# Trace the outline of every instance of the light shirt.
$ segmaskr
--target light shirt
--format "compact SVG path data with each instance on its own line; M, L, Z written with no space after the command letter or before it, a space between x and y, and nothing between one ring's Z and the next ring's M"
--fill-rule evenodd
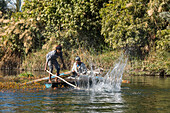
M81 74L86 74L87 73L87 69L84 63L82 62L81 61L81 65L79 65L75 62L73 65L72 71L76 71L74 72Z
M61 60L62 58L62 53L61 51L60 55L59 55L56 54L56 50L54 50L50 52L46 55L46 61L48 64L49 60L53 61L51 60L55 60L59 57L57 56L60 56Z

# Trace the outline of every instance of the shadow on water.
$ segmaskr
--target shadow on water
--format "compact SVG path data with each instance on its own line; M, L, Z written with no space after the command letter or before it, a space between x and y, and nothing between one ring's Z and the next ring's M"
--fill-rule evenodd
M0 75L3 76L15 76L19 74L20 74L20 70L0 70Z

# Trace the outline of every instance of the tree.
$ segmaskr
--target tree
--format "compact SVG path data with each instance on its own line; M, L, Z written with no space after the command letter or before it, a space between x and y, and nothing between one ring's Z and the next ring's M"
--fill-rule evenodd
M107 2L109 0L97 0L99 1L93 0L88 1L82 0L59 0L55 1L47 0L44 3L44 0L38 0L40 1L35 0L29 1L30 0L25 0L25 2L22 9L23 13L21 15L22 18L32 18L40 23L42 27L44 35L50 38L52 37L56 37L56 39L60 44L65 45L69 48L76 48L80 46L83 46L88 48L90 47L95 48L99 48L104 42L100 32L101 28L100 22L101 20L99 13L99 10L103 7L103 3Z
M161 3L168 4L168 1L164 2L164 0L156 1L158 0L152 0L148 1L142 0L134 1L136 0L113 0L110 4L106 4L105 8L102 8L100 12L102 19L102 32L101 30L102 36L103 34L105 38L105 42L109 43L110 46L114 48L121 48L126 47L128 46L133 52L132 56L133 54L134 56L136 52L139 57L145 58L144 57L153 47L154 49L156 45L155 43L158 38L157 35L157 31L159 31L165 29L167 25L165 20L162 20L159 16L158 8L161 7ZM162 10L163 12L163 7Z

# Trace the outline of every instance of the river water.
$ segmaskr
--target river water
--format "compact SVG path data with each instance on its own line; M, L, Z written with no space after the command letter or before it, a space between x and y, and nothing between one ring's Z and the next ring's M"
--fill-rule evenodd
M113 113L170 113L170 78L164 78L144 76L123 76L123 79L130 81L132 83L125 83L121 84L121 89L118 91L109 92L107 91L98 92L91 90L87 90L65 89L44 89L37 91L23 91L19 90L14 92L10 91L0 92L0 112L14 112L18 113L23 112L46 112L50 113L55 112L65 112L70 113L74 112L81 113L79 112L92 113L108 112Z

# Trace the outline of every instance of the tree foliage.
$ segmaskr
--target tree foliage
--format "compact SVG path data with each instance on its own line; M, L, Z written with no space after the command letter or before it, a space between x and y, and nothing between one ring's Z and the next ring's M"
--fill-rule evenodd
M29 1L31 0L25 0L25 4L24 2L22 9L22 12L18 18L33 18L34 21L37 21L42 25L43 35L47 36L48 39L53 35L59 43L63 45L67 45L68 48L73 47L77 48L77 47L81 46L88 47L93 47L95 48L100 46L104 42L100 32L101 27L100 23L101 18L100 20L99 10L103 7L103 3L107 2L107 0L57 0L53 1L49 0L38 0L40 1L35 0ZM18 15L17 13L16 16Z
M5 66L9 64L11 68L14 67L10 64L14 64L14 66L18 66L23 61L17 62L21 59L27 54L30 52L34 52L34 50L40 49L44 43L44 38L41 34L40 31L37 26L38 23L37 23L31 19L27 20L21 19L20 21L16 21L15 23L15 20L11 18L12 19L0 19L1 22L3 27L1 28L0 35L0 45L2 45L1 51L2 55L0 57L2 57L1 59L4 63L2 64L4 68Z
M127 48L134 52L130 55L142 56L144 58L151 50L164 51L169 51L169 38L170 36L169 32L170 24L169 26L170 19L169 6L170 2L166 0L99 0L24 0L22 8L22 12L16 11L13 15L8 18L4 18L0 19L0 47L1 53L0 58L5 58L5 54L10 53L14 53L19 54L19 57L42 48L47 46L46 45L50 43L63 45L65 49L76 49L82 47L88 49L90 48L98 50L107 45L114 49ZM17 0L18 5L21 0ZM9 52L5 51L9 50Z
M106 4L105 8L101 9L100 13L102 18L102 28L101 32L104 36L105 38L105 42L109 43L110 47L117 48L124 47L128 46L138 51L138 55L143 52L143 56L144 55L150 51L152 47L158 46L160 41L162 42L164 39L162 34L158 36L158 32L164 32L161 30L165 30L168 25L166 20L162 19L159 15L161 12L170 10L166 7L169 7L169 3L168 1L160 0L136 0L113 0L108 4ZM158 39L161 40L156 43L155 43ZM165 47L168 44L164 44ZM167 42L165 43L169 43L168 39ZM168 32L165 33L169 34Z
M88 48L99 48L104 42L103 38L100 34L101 25L100 24L100 20L99 10L103 7L103 3L107 2L107 0L97 0L99 1L93 0L54 0L25 0L22 8L22 12L14 12L10 20L1 19L2 23L1 24L2 28L0 32L0 36L1 42L5 48L12 52L9 54L15 53L20 55L18 56L22 56L28 53L41 48L44 43L47 43L55 38L55 43L62 44L66 49L73 48L77 48L81 46Z

